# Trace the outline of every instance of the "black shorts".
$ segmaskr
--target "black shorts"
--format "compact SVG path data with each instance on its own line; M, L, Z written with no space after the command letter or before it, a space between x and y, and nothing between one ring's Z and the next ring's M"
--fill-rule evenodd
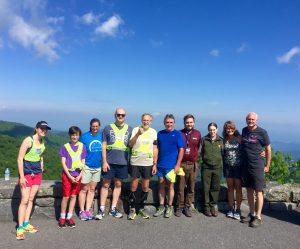
M129 170L129 174L134 178L138 178L142 177L142 179L150 179L152 176L152 166L142 166L130 165Z
M241 179L241 167L239 166L233 166L235 167L228 165L224 164L223 167L223 173L225 178L228 178Z
M266 186L264 170L264 168L245 168L242 172L242 183L243 187L250 188L251 188L257 191L263 191L263 190Z

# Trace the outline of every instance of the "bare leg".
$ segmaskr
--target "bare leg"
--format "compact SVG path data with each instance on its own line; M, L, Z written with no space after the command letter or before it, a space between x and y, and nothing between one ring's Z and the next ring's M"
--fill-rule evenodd
M120 196L121 192L122 180L118 178L115 178L114 183L113 197L112 202L112 206L116 206Z
M94 200L95 194L95 189L97 185L97 183L92 181L91 183L90 181L89 188L86 199L86 210L92 209L91 208Z
M174 193L174 183L172 183L166 180L166 181L168 188L168 205L171 206L173 205Z
M89 188L89 184L83 184L83 182L81 185L81 189L79 195L79 205L80 211L86 210L85 209L86 196Z
M69 198L70 197L64 197L62 198L61 207L61 213L64 213L65 215L67 206Z
M159 204L163 206L164 205L165 197L165 181L163 177L159 177L158 184L159 182Z
M256 198L257 196L256 203L256 207L255 212L256 210L256 216L260 219L261 219L261 215L263 204L263 192L261 191L255 191L256 193Z
M76 199L77 195L72 195L70 196L70 200L68 214L73 214L74 208L76 203Z
M25 215L27 208L28 205L30 192L31 188L29 187L20 187L21 193L21 200L18 211L18 225L21 226L23 225L25 219Z
M108 194L108 189L110 185L111 180L109 179L103 179L103 182L101 190L100 199L100 206L104 206L105 207L106 202Z
M143 179L142 182L142 191L144 192L148 192L149 190L149 185L150 179Z
M228 199L228 203L229 209L233 209L234 207L234 180L233 178L228 178L226 179L227 183L227 187Z
M236 203L237 209L240 209L242 200L242 193L241 180L239 179L234 179L234 184L236 192Z
M131 181L131 192L136 192L138 187L138 180L139 182L138 178L132 178Z
M24 221L27 222L29 221L33 205L33 201L35 197L39 187L39 185L32 185L32 187L31 187L29 196L28 203L25 214L25 218Z
M254 214L255 210L254 194L254 189L250 188L247 188L247 195L248 203L251 215L252 214Z

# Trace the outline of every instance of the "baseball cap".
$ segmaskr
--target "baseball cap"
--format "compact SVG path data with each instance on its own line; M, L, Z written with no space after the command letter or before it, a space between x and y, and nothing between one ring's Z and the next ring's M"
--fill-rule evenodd
M48 128L46 129L51 130L51 128L49 127L47 122L45 121L39 121L38 123L37 121L36 128Z

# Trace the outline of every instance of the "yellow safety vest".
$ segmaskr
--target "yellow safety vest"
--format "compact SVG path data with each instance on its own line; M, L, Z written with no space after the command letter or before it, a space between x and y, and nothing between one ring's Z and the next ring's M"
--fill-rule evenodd
M24 158L26 161L35 162L39 162L43 153L45 149L44 139L42 139L40 147L41 148L37 148L36 143L35 145L34 141L32 137L30 137L32 141L32 145L30 149L26 154L24 157Z
M140 135L138 139L141 143L139 146L133 146L132 152L132 156L137 156L153 158L153 150L151 145L148 141L152 142L153 143L151 134L153 129L151 128L150 127L147 131Z
M112 124L110 125L113 131L115 136L115 140L113 144L107 145L106 149L109 150L114 150L129 151L129 147L125 145L124 140L125 140L125 136L128 129L128 125L126 124L125 123L121 130L114 124Z
M71 168L67 169L70 171L75 171L76 169L80 169L80 171L83 167L81 160L81 156L83 149L83 143L79 142L78 143L78 148L76 152L73 151L69 143L67 143L64 145L72 160L72 164Z

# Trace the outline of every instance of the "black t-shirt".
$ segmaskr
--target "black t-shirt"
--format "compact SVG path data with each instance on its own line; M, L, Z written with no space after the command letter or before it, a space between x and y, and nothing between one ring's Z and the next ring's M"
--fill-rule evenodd
M244 163L245 163L247 167L254 168L259 168L264 167L264 158L260 156L261 152L265 150L265 147L269 145L270 143L269 137L266 131L260 127L256 126L258 127L254 130L250 131L247 127L243 128L242 133L242 147Z

